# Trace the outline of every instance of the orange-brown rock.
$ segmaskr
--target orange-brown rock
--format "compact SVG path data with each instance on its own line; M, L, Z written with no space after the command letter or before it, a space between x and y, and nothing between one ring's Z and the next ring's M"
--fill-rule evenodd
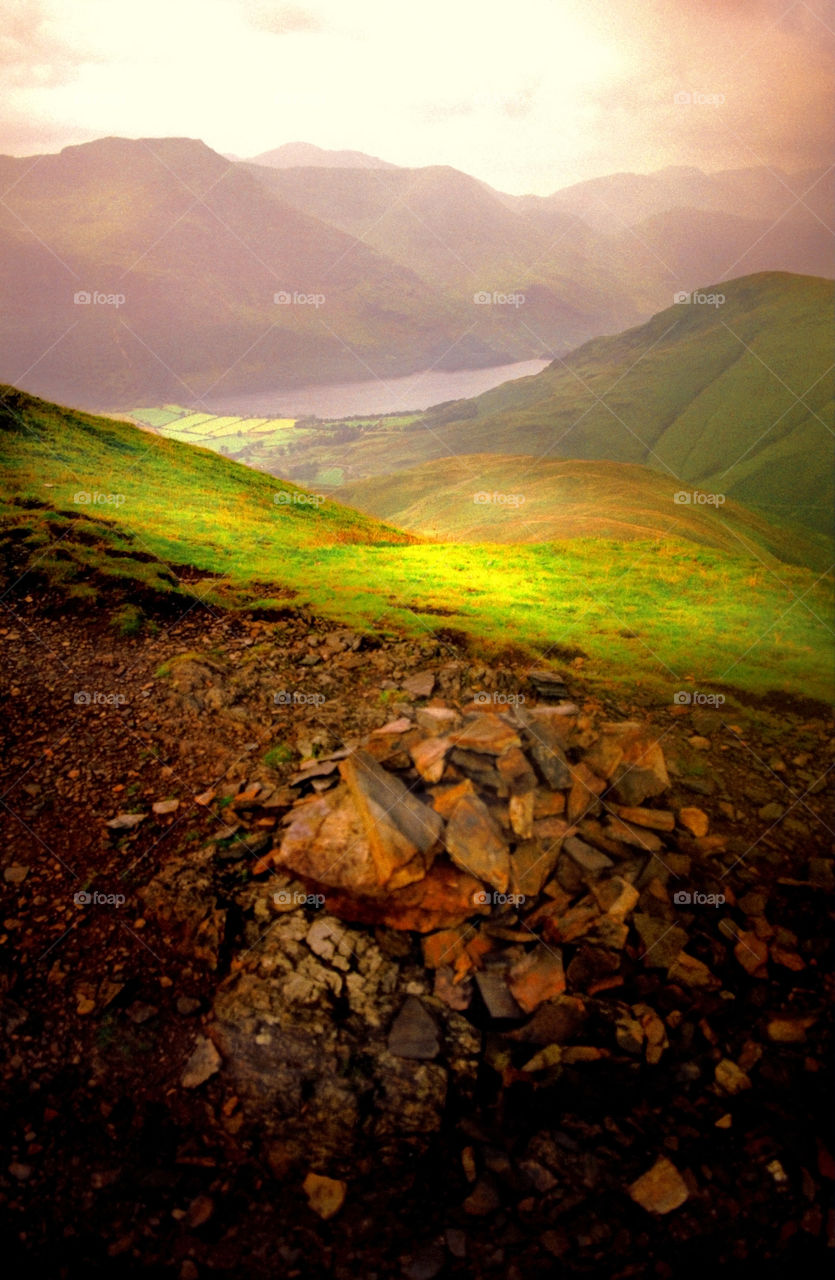
M513 893L532 899L538 895L554 870L559 855L560 843L555 840L542 841L536 840L527 840L518 844L511 858L511 885Z
M511 747L519 747L521 743L516 731L499 716L486 714L479 714L462 728L450 734L450 739L453 744L462 748L495 756L500 756Z
M533 791L529 791L524 794L511 794L508 804L508 814L511 827L515 835L523 840L530 839L533 834L534 797Z
M663 848L661 840L652 831L633 825L619 817L609 816L606 829L610 836L626 844L651 853L660 852Z
M556 998L565 991L565 976L561 952L540 944L511 968L508 977L508 986L515 1000L526 1013L531 1013L544 1001Z
M581 762L571 768L571 785L567 805L567 815L569 823L576 823L590 810L596 810L597 799L606 788L605 780L594 773L585 763Z
M562 792L548 791L540 788L536 790L534 806L534 818L538 820L561 815L565 810L565 796Z
M421 877L430 866L443 829L442 819L432 809L415 797L400 779L385 770L365 752L358 750L341 763L339 768L361 819L376 868L380 888L395 889Z
M660 1157L650 1169L630 1185L627 1189L631 1199L649 1212L664 1215L679 1207L688 1199L689 1193L687 1186L677 1169L666 1157Z
M767 944L754 933L750 932L740 932L736 935L737 941L734 950L735 957L742 966L752 977L761 978L767 976L767 965L769 953Z
M457 959L464 954L465 944L469 931L463 925L423 935L422 944L424 966L434 970L444 966L454 967Z
M675 827L675 816L673 812L668 810L649 809L641 806L613 805L611 807L615 814L624 822L649 829L666 832L672 832Z
M707 836L709 829L709 818L701 809L694 807L685 807L679 810L678 816L680 824L695 837L699 838Z
M641 806L645 800L661 794L669 788L670 783L662 750L657 739L653 738L647 728L637 722L626 722L622 724L603 724L597 741L585 756L588 766L613 784L616 801L631 807Z
M296 808L274 861L277 866L284 867L309 880L361 894L371 894L380 890L378 872L360 816L346 787L341 787Z
M550 941L569 943L585 935L593 929L601 914L598 906L590 894L574 906L562 911L558 909L552 910L544 920L543 933Z
M319 888L325 898L326 909L346 922L381 925L394 929L424 933L454 927L471 917L489 913L489 907L478 902L477 895L483 890L480 882L459 869L444 862L436 862L423 879L380 897L361 897L352 893L323 886Z
M522 750L518 747L511 747L500 756L497 761L497 769L511 796L520 796L533 792L536 787L536 776Z
M441 736L419 740L410 747L409 753L421 778L430 783L438 783L443 775L446 756L452 745L449 739Z
M591 885L591 890L601 909L616 921L624 921L638 903L640 895L634 885L622 877L617 875L605 881L598 881Z
M446 847L454 863L460 868L502 893L507 891L510 879L510 858L508 846L498 826L484 803L476 796L464 795L456 804L449 818L445 834Z
M698 989L716 989L722 985L720 979L713 974L707 966L696 958L691 956L686 951L681 951L676 959L668 968L668 976L670 980L683 986Z
M430 794L432 798L432 807L443 819L448 819L459 800L464 796L473 796L477 794L470 778L466 778L453 785L431 789Z

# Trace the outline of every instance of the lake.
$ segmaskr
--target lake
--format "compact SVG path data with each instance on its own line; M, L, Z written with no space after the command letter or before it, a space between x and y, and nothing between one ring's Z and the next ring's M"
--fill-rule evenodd
M341 418L355 415L382 414L401 410L418 411L446 401L475 396L504 382L536 374L548 365L547 360L529 360L488 368L447 371L432 369L404 377L301 387L291 390L244 393L218 398L210 397L200 404L204 411L224 415L267 417L299 417L314 415L320 418Z

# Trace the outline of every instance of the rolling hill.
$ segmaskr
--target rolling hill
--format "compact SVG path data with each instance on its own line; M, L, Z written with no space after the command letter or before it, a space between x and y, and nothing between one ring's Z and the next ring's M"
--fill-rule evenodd
M673 479L636 464L595 461L534 460L529 457L476 454L439 459L405 471L344 486L333 491L334 498L416 534L445 541L490 542L554 542L569 539L615 539L619 541L681 539L736 555L745 552L768 563L784 562L829 567L828 548L817 540L773 527L762 518L733 502L717 506L697 501L676 502L677 483Z
M690 486L731 498L762 513L769 521L830 534L834 491L831 471L833 392L830 378L833 283L815 278L768 272L704 288L702 297L723 296L724 303L672 305L643 325L613 337L593 340L533 377L506 383L476 398L438 407L400 430L342 452L342 462L350 479L384 476L438 457L473 454L527 454L539 459L599 459L642 464L667 475L680 489Z

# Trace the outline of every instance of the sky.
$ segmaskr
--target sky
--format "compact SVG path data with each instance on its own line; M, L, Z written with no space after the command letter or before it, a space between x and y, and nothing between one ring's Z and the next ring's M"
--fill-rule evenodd
M412 5L385 0L137 0L0 0L0 153L29 156L104 136L200 138L217 151L248 158L292 140L363 151L403 165L449 164L508 192L544 194L581 180L619 171L649 172L667 165L691 165L710 171L763 164L792 172L831 163L834 17L828 0L517 0L424 0Z

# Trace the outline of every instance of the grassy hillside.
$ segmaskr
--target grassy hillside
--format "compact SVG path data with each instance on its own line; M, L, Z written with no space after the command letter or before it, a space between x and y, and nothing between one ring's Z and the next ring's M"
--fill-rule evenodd
M676 481L678 489L692 486L742 502L775 523L801 526L828 536L835 493L830 462L832 448L831 313L835 286L827 280L778 273L746 277L705 289L703 294L724 294L723 305L674 304L643 325L612 338L595 339L533 377L506 383L476 398L442 407L363 452L361 477L389 474L434 458L478 453L529 454L536 458L604 459L644 464Z
M601 539L519 546L424 543L331 502L311 504L296 487L255 472L207 451L143 433L139 429L49 405L8 389L0 392L0 437L2 544L6 598L57 588L87 602L121 625L141 625L140 607L151 613L166 598L179 615L201 602L280 608L290 602L360 629L456 637L477 651L513 651L521 662L583 660L586 677L604 688L637 687L665 703L681 688L721 687L758 695L777 690L817 698L831 697L831 581L805 569L768 564L671 539L663 543ZM104 502L77 502L78 493L103 495ZM272 501L277 490L290 496L282 506Z
M526 456L479 455L439 459L405 471L344 486L334 491L333 497L412 532L443 540L477 542L549 542L583 538L663 540L673 538L736 554L746 550L769 563L779 561L828 567L831 548L825 541L775 528L761 517L732 502L719 507L697 501L676 502L677 482L637 464L574 460L568 461L536 460Z

